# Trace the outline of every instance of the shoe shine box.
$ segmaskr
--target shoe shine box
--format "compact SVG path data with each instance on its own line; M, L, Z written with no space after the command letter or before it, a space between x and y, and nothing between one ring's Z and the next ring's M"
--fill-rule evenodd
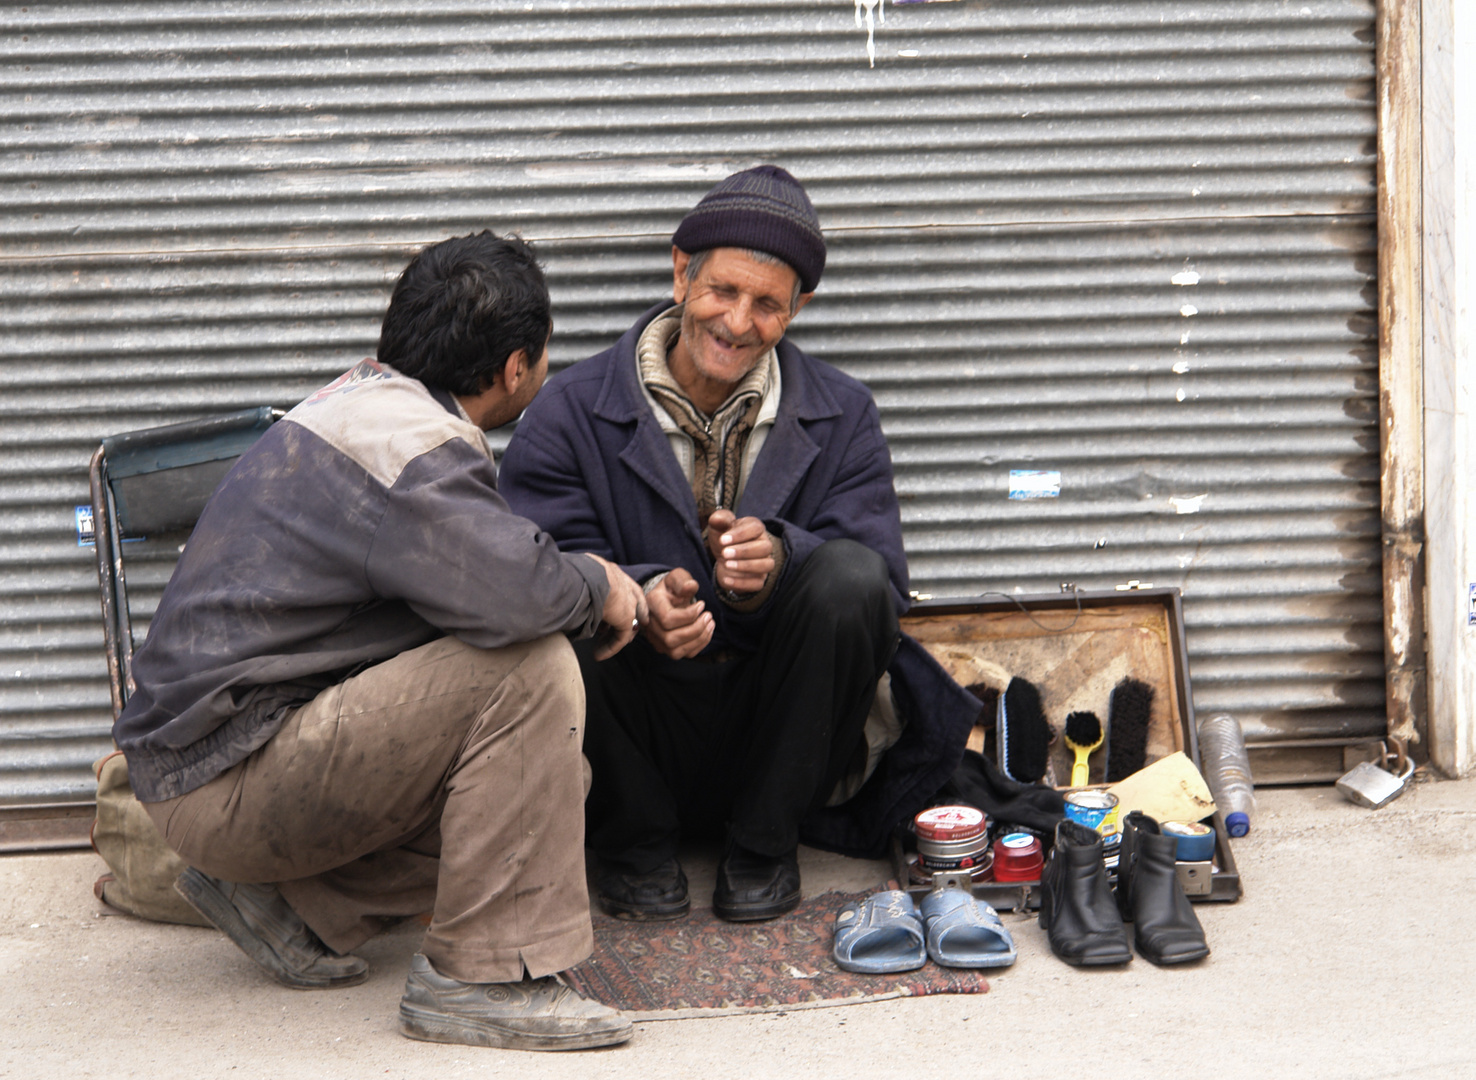
M1044 717L1056 732L1044 782L1064 789L1070 780L1074 755L1061 735L1067 715L1077 710L1096 713L1106 730L1106 741L1090 757L1089 787L1104 787L1110 739L1109 704L1113 688L1125 678L1135 678L1154 688L1144 765L1181 751L1200 766L1183 624L1181 596L1177 587L1011 596L995 593L981 599L920 599L902 620L902 630L917 639L960 685L970 688L990 704L1014 676L1028 680L1039 690ZM1240 880L1219 811L1205 820L1217 833L1208 886L1200 879L1188 893L1194 901L1234 901L1241 895ZM974 893L998 909L1039 905L1031 883L981 882ZM993 739L993 709L987 709L984 730L977 728L971 744ZM1202 878L1206 864L1196 864L1196 878ZM989 744L984 751L993 756L997 749Z

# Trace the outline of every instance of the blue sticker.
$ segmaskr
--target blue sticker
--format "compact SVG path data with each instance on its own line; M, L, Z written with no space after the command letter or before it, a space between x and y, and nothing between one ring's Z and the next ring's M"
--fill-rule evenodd
M89 505L84 506L80 505L75 507L75 518L78 547L90 547L95 545L95 536L93 514L93 508Z
M1061 475L1059 471L1020 470L1010 470L1009 500L1018 500L1059 497L1060 491Z
M1468 587L1468 626L1476 626L1476 583L1470 583Z

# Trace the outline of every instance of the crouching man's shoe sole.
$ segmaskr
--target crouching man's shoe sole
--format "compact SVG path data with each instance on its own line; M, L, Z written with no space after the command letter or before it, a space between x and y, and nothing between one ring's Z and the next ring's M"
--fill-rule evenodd
M631 1039L634 1025L619 1012L584 998L552 976L512 983L469 984L438 974L422 954L414 956L400 1008L400 1028L404 1035L419 1040L521 1050L580 1050L620 1044Z
M356 956L338 954L327 948L289 905L273 885L227 883L190 867L175 882L175 890L198 912L223 932L268 975L283 985L295 989L329 989L360 984L368 978L368 963Z

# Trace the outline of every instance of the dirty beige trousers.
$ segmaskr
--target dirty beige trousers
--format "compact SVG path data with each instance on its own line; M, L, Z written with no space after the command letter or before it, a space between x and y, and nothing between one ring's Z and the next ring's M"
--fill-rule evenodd
M583 687L577 662L566 638L556 635L503 649L481 650L449 636L392 658L327 690L290 714L277 734L245 760L194 792L146 807L171 847L203 872L227 881L277 884L286 899L326 944L340 952L352 951L396 917L434 912L422 949L438 972L468 982L504 982L561 971L587 958L593 945L583 859Z

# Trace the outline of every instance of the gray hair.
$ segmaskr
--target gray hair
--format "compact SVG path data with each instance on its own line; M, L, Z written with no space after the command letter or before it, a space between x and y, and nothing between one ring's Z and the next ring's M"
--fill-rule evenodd
M767 252L744 248L737 248L740 253L762 264L786 266L796 274L790 302L792 316L797 309L802 287L798 272L782 259ZM690 283L695 280L700 270L714 249L708 248L690 255L684 274L685 279Z

